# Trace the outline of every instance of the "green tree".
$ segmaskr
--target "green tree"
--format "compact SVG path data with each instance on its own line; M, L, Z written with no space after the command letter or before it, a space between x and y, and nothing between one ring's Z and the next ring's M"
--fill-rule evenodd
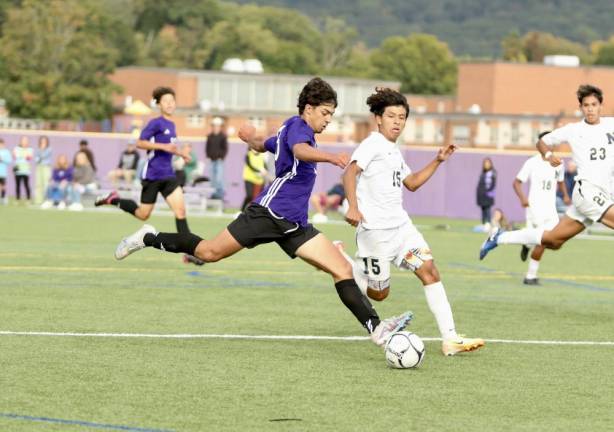
M553 34L541 32L529 32L523 38L524 53L528 61L533 62L542 62L545 55L575 55L579 57L583 63L591 63L591 57L587 49L584 45L571 41L567 39L555 36Z
M358 39L358 33L356 29L347 25L343 20L327 17L324 23L324 29L322 37L323 42L322 57L322 66L326 72L343 69L348 63L352 55L353 48L356 44Z
M509 34L502 40L501 45L503 53L503 58L504 60L522 63L526 63L527 61L524 44L522 39L517 32L513 32Z
M599 41L594 44L594 49L595 57L594 64L601 65L614 65L614 36L611 36L608 41Z
M385 79L401 81L401 91L405 92L423 94L444 94L451 93L455 89L457 72L457 62L446 44L440 41L434 36L426 34L413 34L407 37L392 37L385 39L380 47L373 52L371 58L375 71L374 77Z
M106 43L104 33L111 30L105 27L105 21L84 3L74 0L51 0L43 2L35 0L25 0L20 8L9 9L0 43L0 56L3 60L0 79L1 91L11 113L19 117L54 119L107 119L112 112L111 95L116 89L107 76L113 69L118 56L117 51Z

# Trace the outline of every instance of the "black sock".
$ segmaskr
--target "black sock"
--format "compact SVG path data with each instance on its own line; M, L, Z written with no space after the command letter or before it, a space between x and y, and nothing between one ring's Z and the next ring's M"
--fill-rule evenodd
M176 253L185 253L193 256L196 248L203 239L196 235L191 233L159 233L157 234L147 233L144 237L143 241L146 246L150 246L164 251Z
M338 294L344 304L354 315L363 326L371 333L380 322L380 320L376 312L369 301L361 292L354 279L341 280L335 284Z
M190 231L187 223L187 219L180 219L176 218L175 220L176 224L176 228L178 233L189 233Z
M113 205L118 205L119 208L124 211L133 215L134 215L138 207L138 205L135 201L128 199L116 198L111 201L112 206Z

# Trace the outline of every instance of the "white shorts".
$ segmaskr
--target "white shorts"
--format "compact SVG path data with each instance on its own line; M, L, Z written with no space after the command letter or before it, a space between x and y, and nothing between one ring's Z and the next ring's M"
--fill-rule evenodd
M572 206L570 206L566 213L567 216L585 225L589 225L600 220L608 209L614 204L609 192L585 180L578 180L574 189L572 199Z
M390 229L367 229L359 227L356 234L356 238L358 247L357 256L364 272L368 277L370 287L384 288L389 285L390 275L390 263L394 264L398 269L416 271L425 261L433 259L430 248L421 234L410 221L398 227Z
M528 207L526 210L526 224L527 228L538 228L546 230L550 230L554 228L559 222L559 218L554 207L551 212L543 213L537 212Z

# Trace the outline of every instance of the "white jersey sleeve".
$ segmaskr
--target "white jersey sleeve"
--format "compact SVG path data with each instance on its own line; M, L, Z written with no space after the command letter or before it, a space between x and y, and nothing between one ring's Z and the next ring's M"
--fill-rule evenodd
M403 162L401 170L401 177L403 180L407 177L412 174L412 172L410 168L403 159Z
M527 182L529 178L531 171L531 164L532 158L528 158L524 163L521 169L518 173L516 177L516 179L517 179L523 183Z
M350 163L355 161L362 171L366 170L372 160L374 159L378 152L378 143L374 140L370 139L366 139L359 145L357 149L353 152Z
M567 142L571 140L573 132L573 124L568 124L564 126L556 129L551 132L543 137L542 139L548 146L552 146Z

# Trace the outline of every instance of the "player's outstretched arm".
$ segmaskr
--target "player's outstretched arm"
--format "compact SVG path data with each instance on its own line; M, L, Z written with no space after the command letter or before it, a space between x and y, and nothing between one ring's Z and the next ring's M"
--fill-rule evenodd
M347 168L342 178L344 188L348 205L348 211L346 212L345 219L350 225L356 226L365 219L358 208L358 205L356 191L357 184L356 177L363 171L354 160Z
M295 157L301 161L310 162L327 162L342 168L346 167L349 161L349 155L346 153L331 153L323 151L313 147L306 143L300 143L294 145L292 149Z
M428 181L435 172L441 163L445 161L453 154L456 149L456 145L450 144L439 149L438 152L437 157L421 170L411 174L404 179L403 183L406 188L411 191L415 191Z
M248 144L251 149L262 153L266 151L263 137L257 136L255 127L249 124L245 124L239 129L238 133L238 137L243 141Z

